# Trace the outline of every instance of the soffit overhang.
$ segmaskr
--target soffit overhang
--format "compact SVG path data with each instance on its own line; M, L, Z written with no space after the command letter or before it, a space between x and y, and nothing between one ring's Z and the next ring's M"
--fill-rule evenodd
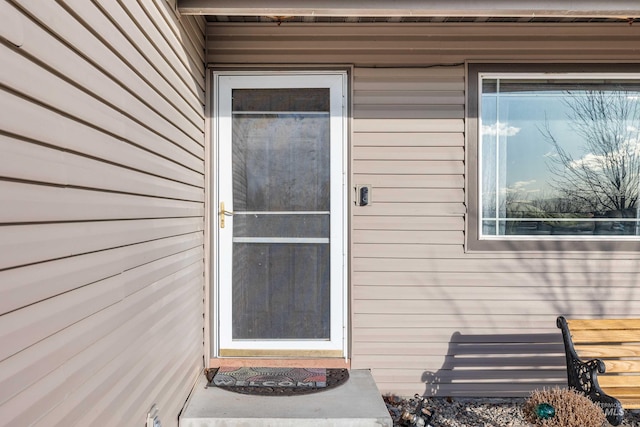
M269 19L286 17L304 22L481 22L493 21L536 22L591 22L595 20L618 21L631 21L640 17L640 3L636 0L473 0L276 0L178 0L177 4L179 12L186 15L204 15L216 18L209 21L239 21L254 22L263 18Z

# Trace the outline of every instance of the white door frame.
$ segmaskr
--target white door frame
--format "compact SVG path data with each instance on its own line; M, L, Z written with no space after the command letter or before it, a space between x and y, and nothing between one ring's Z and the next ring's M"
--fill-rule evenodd
M213 184L211 194L211 210L210 214L212 243L212 311L213 358L232 354L234 350L243 355L249 355L256 350L255 355L277 355L290 350L312 357L347 357L348 328L347 243L348 230L347 197L347 75L346 71L285 71L281 72L267 71L213 71L212 76L212 163ZM220 250L226 247L231 248L233 217L227 215L225 229L220 229L218 212L221 200L225 202L225 210L233 212L231 185L221 185L221 182L231 182L231 166L219 159L231 159L231 144L221 144L222 137L231 135L231 118L227 107L231 105L231 88L284 88L288 87L328 87L332 90L330 128L332 147L336 140L341 143L340 150L331 150L331 259L331 289L330 340L250 340L234 341L231 337L231 289L220 285L231 268L231 250ZM227 265L226 269L217 268L221 265Z

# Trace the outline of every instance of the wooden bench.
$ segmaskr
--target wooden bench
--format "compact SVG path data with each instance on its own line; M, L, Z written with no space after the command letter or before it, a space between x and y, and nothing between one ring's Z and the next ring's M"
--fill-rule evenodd
M557 325L562 331L565 346L568 386L583 393L602 408L609 422L613 425L619 425L622 421L625 409L640 409L640 319L570 319L560 316L557 320Z

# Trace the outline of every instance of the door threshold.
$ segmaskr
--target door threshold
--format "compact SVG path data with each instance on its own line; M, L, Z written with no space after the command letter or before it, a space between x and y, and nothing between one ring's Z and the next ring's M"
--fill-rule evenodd
M227 367L249 367L253 366L268 367L322 368L341 368L350 369L350 359L340 358L257 358L211 358L209 362L209 367L212 368L224 366Z

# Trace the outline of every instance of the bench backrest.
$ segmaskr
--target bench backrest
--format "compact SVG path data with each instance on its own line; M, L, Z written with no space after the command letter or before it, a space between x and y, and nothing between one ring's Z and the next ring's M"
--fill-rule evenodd
M598 358L604 362L607 372L598 375L598 382L602 388L623 387L640 387L640 360L636 360L640 357L640 319L567 319L569 329L576 353L583 360Z

